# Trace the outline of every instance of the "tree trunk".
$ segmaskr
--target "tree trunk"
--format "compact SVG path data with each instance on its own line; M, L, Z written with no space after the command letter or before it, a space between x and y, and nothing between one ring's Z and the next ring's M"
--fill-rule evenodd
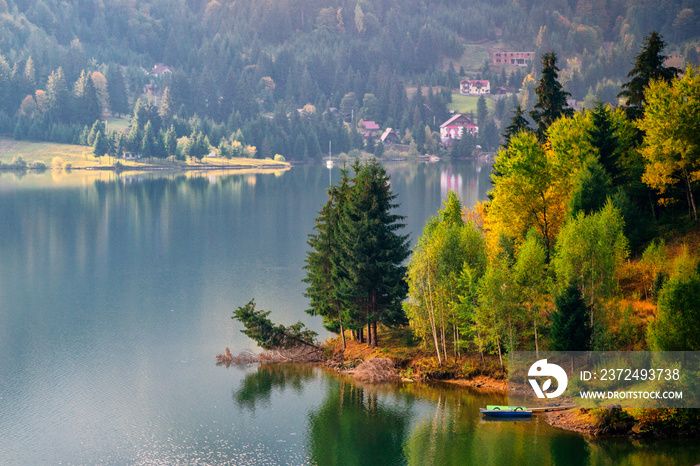
M342 321L340 324L340 332L343 348L345 350L347 348L346 343L345 335L343 326L342 325Z
M693 215L694 222L697 224L698 222L698 218L697 211L691 186L689 177L687 175L686 177L686 181L688 193L688 196L690 200L690 203L692 207Z
M536 351L536 357L539 359L538 339L537 332L537 328L536 321L533 320L534 330L535 343Z
M367 323L367 332L368 346L373 347L377 346L373 344L373 341L371 329L371 323L369 320Z
M434 307L432 301L432 295L429 275L427 280L428 286L428 292L429 304L428 315L434 342L439 364L441 365L442 363L437 334L434 312Z
M373 321L372 322L372 337L373 347L378 347L377 327L377 321L375 320Z
M497 339L497 346L499 358L500 363L503 369L504 369L503 361L502 356L500 344L500 339Z

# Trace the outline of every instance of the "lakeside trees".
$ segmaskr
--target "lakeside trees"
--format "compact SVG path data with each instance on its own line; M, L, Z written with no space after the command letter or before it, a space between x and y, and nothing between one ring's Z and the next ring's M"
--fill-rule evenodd
M350 178L344 172L340 185L329 190L329 200L322 210L317 220L316 233L309 236L309 244L312 248L307 257L307 295L310 299L312 308L309 313L324 316L324 322L329 330L340 332L345 328L356 330L358 338L362 340L362 329L366 326L368 344L374 347L378 346L377 323L393 326L407 322L400 304L406 295L405 268L402 264L409 254L408 237L397 232L404 227L401 216L391 213L398 205L394 203L396 196L391 191L386 171L375 159L363 164L357 162L353 165L354 177Z
M687 226L686 221L696 223L697 165L697 115L700 71L689 66L681 78L652 80L645 89L641 116L634 122L625 111L598 102L592 109L559 117L540 127L539 137L529 130L519 111L507 133L508 144L500 149L495 163L489 200L451 223L479 225L468 251L455 246L450 228L442 227L454 200L452 192L438 219L430 222L419 239L408 267L409 297L406 307L414 333L423 338L425 347L437 354L439 363L458 353L445 351L445 346L460 347L442 335L456 321L463 348L500 355L516 350L619 350L624 349L693 350L698 343L688 324L695 318L696 308L698 250L684 247L672 266L668 263L669 251L663 240L678 242L677 236L687 235L691 245L697 236L697 226ZM440 273L453 264L465 264L476 253L486 257L481 273L464 265L458 281ZM672 202L686 198L687 213L680 207ZM444 247L453 252L447 260L439 255Z

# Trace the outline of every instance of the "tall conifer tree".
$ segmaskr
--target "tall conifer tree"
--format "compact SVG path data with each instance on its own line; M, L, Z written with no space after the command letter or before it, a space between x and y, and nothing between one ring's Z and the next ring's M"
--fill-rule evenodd
M536 132L540 141L544 141L547 128L558 119L563 116L573 116L573 109L569 108L567 102L567 98L570 94L564 91L562 86L558 80L558 69L556 65L556 56L554 52L550 52L543 55L542 60L542 76L538 85L535 90L538 100L530 114L537 126Z
M653 80L662 80L669 83L678 76L679 70L674 67L665 67L664 63L667 57L662 54L666 44L655 30L644 38L642 49L635 59L635 66L627 75L630 81L622 85L622 90L617 96L626 99L626 105L625 109L630 119L635 120L642 117L645 103L645 90Z
M349 198L340 211L338 230L338 240L339 252L334 272L340 281L337 292L346 305L354 307L356 319L361 320L367 325L371 346L377 347L377 322L390 326L405 323L406 319L401 304L407 293L407 285L405 281L406 267L401 264L409 255L409 244L407 235L401 235L396 232L405 227L402 216L390 212L399 205L394 203L396 196L391 192L388 175L383 167L374 159L363 165L357 162L352 166L356 174Z

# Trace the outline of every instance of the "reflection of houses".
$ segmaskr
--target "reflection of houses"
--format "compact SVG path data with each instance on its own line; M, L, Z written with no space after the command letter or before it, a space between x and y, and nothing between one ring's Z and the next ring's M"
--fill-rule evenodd
M452 141L461 139L465 132L473 136L478 135L478 126L474 125L470 118L466 115L462 114L456 114L440 126L440 132L441 142L448 147L452 145Z
M380 138L381 142L385 145L390 145L399 144L400 140L399 136L393 128L387 128L384 132Z
M362 121L362 131L365 138L375 137L379 134L379 130L380 130L379 126L376 122L372 121Z
M534 56L534 52L514 52L505 51L501 52L494 52L494 64L497 65L508 64L520 66L527 66L528 61L532 60Z
M460 80L460 94L467 95L473 95L490 94L490 82L487 80Z

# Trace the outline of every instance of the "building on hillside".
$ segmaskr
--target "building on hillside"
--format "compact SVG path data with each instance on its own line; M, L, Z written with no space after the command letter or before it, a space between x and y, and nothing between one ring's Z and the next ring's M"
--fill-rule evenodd
M494 65L499 65L508 64L520 66L527 66L528 62L534 58L534 52L518 52L502 51L500 52L494 52Z
M464 134L467 133L473 136L478 135L478 128L467 115L461 114L456 114L440 126L440 135L443 145L450 147L453 141L461 139Z
M161 63L156 63L150 73L152 75L156 77L160 77L166 74L171 74L172 70L167 66Z
M475 95L490 94L491 91L490 86L490 82L487 80L460 80L460 94L465 95Z
M379 134L380 127L376 122L372 121L362 121L361 124L363 136L366 138L375 137Z
M396 131L391 128L387 128L384 132L380 138L381 142L385 145L389 145L400 144L400 138Z

